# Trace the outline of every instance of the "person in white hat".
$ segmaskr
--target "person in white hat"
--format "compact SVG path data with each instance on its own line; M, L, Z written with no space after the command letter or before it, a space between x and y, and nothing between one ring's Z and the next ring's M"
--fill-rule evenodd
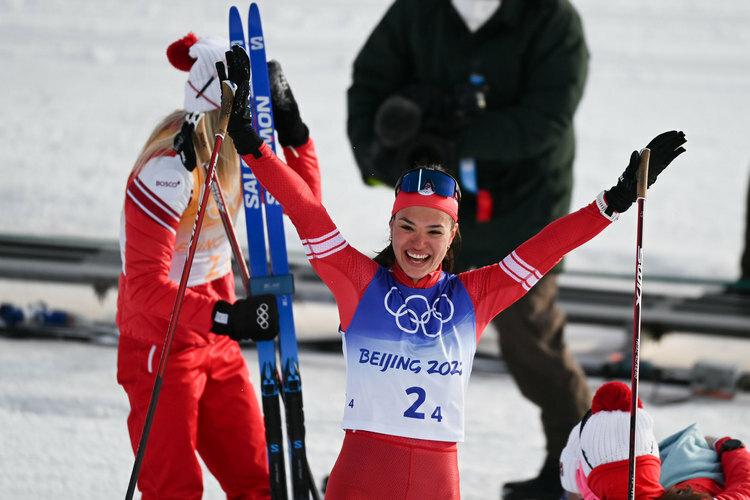
M693 500L714 498L725 500L750 499L750 455L742 443L729 437L718 439L699 437L696 426L691 426L658 443L653 431L653 420L639 399L636 423L636 456L634 497L639 500ZM629 387L621 382L607 382L600 387L594 396L590 412L571 430L567 444L560 457L560 472L561 484L570 498L581 497L587 500L627 500L629 481L630 417L632 394Z
M264 423L254 387L238 341L271 339L279 332L275 297L259 295L237 300L231 264L232 253L215 200L209 198L191 269L138 480L143 499L171 498L200 499L203 493L202 470L197 454L216 478L229 499L270 499L270 489ZM188 249L206 173L197 163L193 140L195 120L201 119L211 143L218 125L221 93L216 66L230 46L228 40L216 37L200 38L191 33L168 46L167 57L176 68L187 72L183 108L171 113L156 126L137 159L127 181L120 237L123 265L119 283L117 321L120 332L117 377L127 394L130 404L128 427L133 449L137 450ZM300 165L319 193L317 156L296 108L291 119L288 111L275 109L280 143L298 147L289 163ZM243 205L239 159L230 137L225 137L215 170L232 220ZM257 306L265 305L269 314L268 329L254 321Z

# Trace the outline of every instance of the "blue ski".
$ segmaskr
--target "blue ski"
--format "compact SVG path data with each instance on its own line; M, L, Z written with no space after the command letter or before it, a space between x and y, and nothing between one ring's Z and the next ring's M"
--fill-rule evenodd
M304 418L297 346L292 307L293 279L289 268L284 229L283 210L276 200L262 188L249 167L243 161L241 167L251 272L250 286L252 294L272 293L277 296L280 332L278 341L283 375L279 378L276 363L276 344L272 341L257 343L261 375L262 397L271 480L271 492L274 499L288 498L283 453L283 436L278 396L280 382L286 410L287 435L290 460L290 472L294 498L307 500L309 492L315 500L318 496L306 456ZM248 46L245 42L245 36L239 12L235 6L229 12L230 43L249 48L252 75L251 104L256 131L275 153L274 125L264 41L257 4L251 4L248 19ZM266 233L268 238L268 254L266 246Z
M261 399L263 408L269 467L271 496L275 500L286 500L287 496L286 476L279 395L279 388L277 380L276 353L274 340L257 342L261 381ZM251 278L250 283L251 293L266 293L261 291L256 291L257 284L268 278L269 272L267 260L262 201L263 192L259 183L245 162L241 160L241 179L243 188L246 228L248 241L250 272ZM239 11L234 5L229 12L229 36L231 45L240 45L246 49L245 35Z
M280 332L279 341L282 371L282 386L286 411L287 435L290 460L290 471L293 494L293 498L307 500L310 487L315 485L308 484L309 477L306 456L304 419L301 382L299 372L297 341L294 326L292 307L292 297L291 292L278 295L278 305L280 316ZM249 51L252 74L253 113L256 130L261 137L275 152L274 126L264 38L258 6L254 2L249 7L248 22L248 33ZM283 209L274 198L265 192L264 200L272 273L274 277L290 276L284 228Z

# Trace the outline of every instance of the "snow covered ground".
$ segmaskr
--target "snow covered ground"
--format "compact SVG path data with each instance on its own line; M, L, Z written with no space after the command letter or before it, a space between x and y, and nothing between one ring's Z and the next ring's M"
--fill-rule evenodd
M125 181L134 159L154 124L166 113L181 106L185 74L171 67L164 56L167 45L192 30L201 35L226 33L226 11L235 1L168 0L164 1L0 0L0 60L4 76L0 88L0 151L6 167L0 189L0 233L116 238ZM592 56L588 85L576 119L579 135L574 206L581 206L614 182L632 151L663 130L678 128L688 133L689 149L649 193L645 235L646 273L730 279L737 277L750 158L745 124L750 112L750 3L743 0L706 1L702 0L619 1L573 0L582 16ZM125 428L127 400L115 380L115 348L72 342L0 339L0 497L7 499L95 499L123 497L133 460ZM315 138L323 172L324 200L343 233L355 247L367 252L383 247L386 236L386 217L381 228L361 224L362 219L389 210L393 193L362 186L345 136L345 97L353 57L391 0L288 0L284 2L260 1L270 56L281 61ZM536 409L522 398L507 374L478 366L470 387L467 414L467 441L459 448L463 494L466 499L495 498L502 482L532 475L544 456ZM340 355L302 352L310 463L318 479L333 465L342 436L339 426L343 393L343 363ZM661 438L697 420L711 434L731 433L750 443L747 421L750 397L743 393L731 401L692 399L678 404L649 406ZM635 218L629 213L605 234L569 256L569 269L632 272ZM651 356L687 367L702 354L748 366L748 342L672 335L661 342L644 345L643 359ZM112 318L114 296L98 304L89 289L0 281L0 301L46 300L52 306L78 309L93 316ZM331 310L303 303L295 310L300 336L331 335L337 324ZM570 329L571 342L579 346L601 341L611 332ZM207 474L205 499L222 498L218 485ZM646 405L655 390L645 383ZM254 351L245 351L256 374ZM289 231L290 246L298 244L295 233ZM659 388L658 393L685 389ZM236 3L244 12L250 3Z
M53 499L62 500L93 500L124 498L133 462L126 430L127 398L115 379L116 347L70 341L8 338L0 336L0 498L11 500ZM531 476L544 459L544 444L536 408L524 399L498 361L484 357L477 359L467 397L466 441L458 447L463 499L472 500L497 498L503 482ZM344 400L344 358L337 352L330 353L302 350L300 357L304 394L308 455L314 476L319 481L329 472L337 456L343 436L340 425ZM750 443L750 428L746 423L750 405L750 393L740 392L731 400L690 397L689 387L642 383L640 395L656 422L656 435L659 440L697 421L707 435L730 434ZM670 334L659 342L643 341L641 353L642 362L655 362L668 367L689 368L698 360L707 360L734 365L745 372L750 371L750 341L683 334ZM81 286L0 282L3 298L12 297L22 304L41 297L52 298L58 307L97 319L112 319L115 298L110 294L100 303L89 288ZM295 312L298 335L301 340L334 339L337 322L335 308L330 304L296 303ZM616 350L627 338L627 332L591 326L569 325L566 336L575 354L582 357L594 350ZM487 330L478 349L480 353L498 355L495 332ZM211 500L224 498L217 482L206 472L204 499ZM251 347L243 350L257 385L257 354ZM594 390L605 380L592 377L588 382Z
M98 500L124 497L133 463L125 421L129 409L126 397L115 379L116 348L110 346L51 340L17 340L0 337L0 490L4 499ZM463 499L472 500L498 498L501 483L530 476L536 471L544 457L544 445L536 408L523 398L508 375L497 370L497 363L484 361L477 364L469 388L467 402L466 441L458 447ZM340 426L344 398L343 359L341 355L302 350L300 358L303 379L308 455L313 473L319 482L335 462L343 436ZM750 432L746 420L750 405L750 395L741 392L734 400L695 399L668 405L657 404L654 399L687 396L688 390L682 387L658 387L644 382L641 387L642 399L655 420L657 438L663 438L697 421L707 434L731 434L750 443ZM204 499L215 500L224 498L216 480L206 472ZM249 348L244 351L256 384L258 371L256 352ZM303 306L302 318L325 317L328 313ZM301 335L316 335L315 327L307 329L303 323ZM589 383L595 389L603 380L592 378ZM735 342L736 347L749 351Z

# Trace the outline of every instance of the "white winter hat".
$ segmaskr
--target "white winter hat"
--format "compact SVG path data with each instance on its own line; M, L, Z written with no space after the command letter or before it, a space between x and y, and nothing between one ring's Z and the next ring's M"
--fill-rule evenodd
M559 465L561 485L565 491L579 494L580 492L576 480L576 474L579 464L580 451L579 436L581 423L579 422L570 432L566 446L561 452Z
M582 453L584 472L588 476L592 469L600 465L629 459L630 425L630 408L632 399L629 387L621 382L609 382L600 387L594 397L590 416L582 422L579 440ZM643 408L639 400L636 427L636 443L635 456L650 454L659 459L659 447L653 431L653 419Z
M580 425L579 444L582 471L586 477L587 486L600 500L625 500L628 496L628 464L630 445L630 415L632 400L632 394L629 387L621 382L607 382L598 389L592 401L591 413L584 417ZM643 408L639 399L637 412L635 454L636 460L635 495L636 499L653 499L662 494L664 490L658 483L661 466L658 443L653 432L653 419Z
M222 61L226 64L225 53L229 48L229 43L227 39L219 37L207 37L199 38L191 32L186 36L170 45L167 50L167 56L171 64L178 69L190 72L185 86L184 109L189 112L204 112L221 108L221 88L216 68L216 62Z

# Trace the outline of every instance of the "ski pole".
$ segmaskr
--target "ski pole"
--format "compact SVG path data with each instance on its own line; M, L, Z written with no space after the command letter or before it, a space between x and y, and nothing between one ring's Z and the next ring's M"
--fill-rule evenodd
M205 214L210 186L218 159L219 153L226 131L233 103L234 87L227 82L221 82L223 89L219 122L212 153L200 198L200 203L193 228L189 247L177 292L152 392L147 413L137 451L126 495L126 500L132 500L143 459L165 372L169 355L185 293L203 219Z
M632 358L631 381L631 404L628 477L629 482L628 489L628 500L634 500L635 484L635 467L636 431L638 400L639 362L640 335L641 329L642 287L643 253L643 224L646 195L648 183L648 174L650 151L647 147L641 151L641 156L637 174L637 202L638 208L635 283Z

